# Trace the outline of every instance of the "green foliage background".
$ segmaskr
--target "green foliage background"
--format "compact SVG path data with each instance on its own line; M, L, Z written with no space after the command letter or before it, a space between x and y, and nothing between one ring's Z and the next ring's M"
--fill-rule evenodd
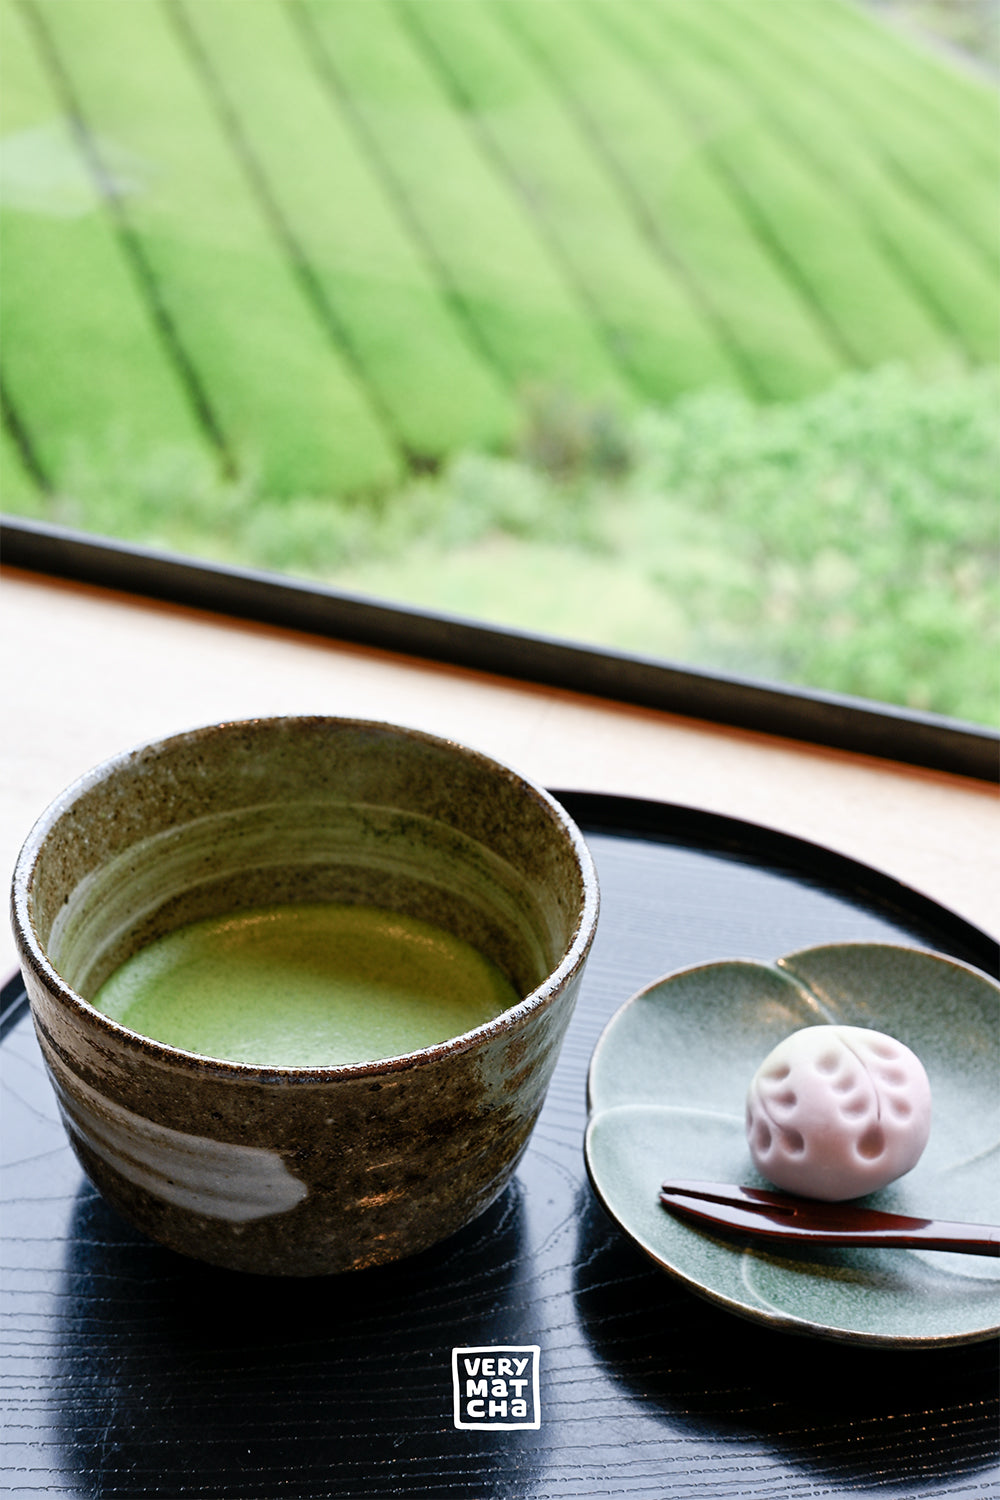
M107 453L98 469L80 463L66 497L42 504L25 490L21 510L67 524L184 552L317 578L344 588L540 631L888 701L1000 725L996 688L1000 650L1000 551L997 532L997 477L1000 472L1000 378L994 370L956 371L932 381L896 366L841 379L816 396L763 409L733 393L705 392L625 416L540 389L527 404L515 456L462 452L441 471L376 499L348 502L307 496L275 501L249 484L220 484L208 465L193 465L183 449L137 469L124 453Z
M344 587L615 646L996 722L1000 253L996 86L848 0L52 0L0 0L0 208L4 423L0 473L5 509L196 554L327 579ZM971 34L947 0L892 0L911 17L944 16L963 45Z

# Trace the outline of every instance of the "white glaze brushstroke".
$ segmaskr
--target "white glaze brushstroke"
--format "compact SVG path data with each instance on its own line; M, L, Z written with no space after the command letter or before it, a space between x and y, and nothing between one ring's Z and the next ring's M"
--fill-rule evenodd
M57 1098L68 1130L79 1137L90 1150L135 1185L183 1209L234 1223L242 1223L290 1211L308 1195L308 1187L288 1170L279 1153L263 1148L221 1142L159 1125L103 1097L78 1078L73 1081L78 1097L72 1099L53 1077Z

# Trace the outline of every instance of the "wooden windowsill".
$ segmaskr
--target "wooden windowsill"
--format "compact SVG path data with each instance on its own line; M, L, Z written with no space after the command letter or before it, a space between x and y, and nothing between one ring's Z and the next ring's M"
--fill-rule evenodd
M321 713L390 720L462 740L508 763L547 786L607 792L689 805L763 824L830 847L894 876L994 934L1000 933L1000 804L988 783L535 685L282 629L256 625L25 572L6 570L0 592L0 616L7 645L5 680L8 720L0 798L0 844L8 874L33 820L61 789L92 765L130 745L219 719L287 713ZM4 978L17 967L12 940L5 929L0 957Z

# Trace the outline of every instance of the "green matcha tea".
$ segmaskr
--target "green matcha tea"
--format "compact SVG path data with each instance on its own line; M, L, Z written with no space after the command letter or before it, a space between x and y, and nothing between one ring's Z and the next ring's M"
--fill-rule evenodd
M463 1034L517 1003L520 998L498 968L468 944L437 927L404 915L368 907L320 903L248 909L193 923L163 937L130 958L104 983L92 1002L98 1010L135 1031L166 1044L214 1058L268 1066L327 1066L394 1057Z

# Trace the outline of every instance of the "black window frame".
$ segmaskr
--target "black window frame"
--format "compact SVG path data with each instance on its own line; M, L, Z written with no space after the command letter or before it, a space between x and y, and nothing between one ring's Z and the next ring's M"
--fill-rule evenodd
M0 559L8 567L309 634L714 723L995 783L1000 769L1000 732L985 726L869 700L714 671L519 630L334 589L294 577L215 563L18 517L0 517Z

